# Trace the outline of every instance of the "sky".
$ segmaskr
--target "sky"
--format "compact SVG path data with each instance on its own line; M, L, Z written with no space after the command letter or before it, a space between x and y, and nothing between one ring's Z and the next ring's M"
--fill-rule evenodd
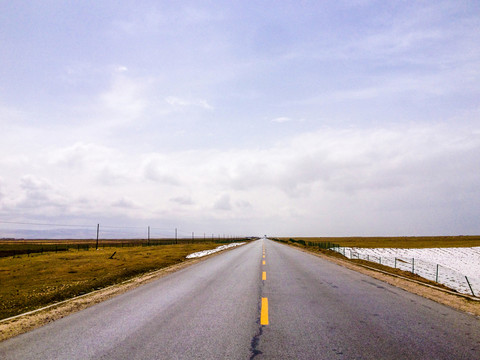
M81 225L110 227L120 234L123 227L143 235L147 226L157 229L154 235L172 235L175 228L182 234L204 234L298 236L480 235L480 3L476 1L200 1L0 1L0 237L9 235L11 229L46 230L45 224Z

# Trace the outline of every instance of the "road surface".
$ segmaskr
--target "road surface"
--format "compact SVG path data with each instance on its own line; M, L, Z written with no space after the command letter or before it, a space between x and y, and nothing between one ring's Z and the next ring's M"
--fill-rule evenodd
M126 293L33 331L0 343L0 359L265 359L480 359L480 320L474 316L457 311L290 247L268 240L260 240L213 257Z

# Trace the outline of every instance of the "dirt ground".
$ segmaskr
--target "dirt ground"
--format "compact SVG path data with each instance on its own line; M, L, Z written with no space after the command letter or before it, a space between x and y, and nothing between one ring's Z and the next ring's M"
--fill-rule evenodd
M19 316L7 321L0 321L0 341L10 338L29 331L106 300L171 273L203 260L208 257L220 254L218 253L203 258L193 259L150 273L146 274L125 282L75 298L60 303L26 315ZM434 288L410 280L401 278L396 274L390 275L376 270L368 269L359 264L334 256L329 256L321 253L300 249L332 262L380 280L410 292L462 311L472 314L480 318L480 302L460 295L447 292L440 288Z

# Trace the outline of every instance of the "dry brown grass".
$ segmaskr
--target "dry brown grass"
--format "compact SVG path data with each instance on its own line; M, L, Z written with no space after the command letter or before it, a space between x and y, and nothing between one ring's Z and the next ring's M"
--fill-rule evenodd
M411 236L413 237L292 237L296 240L303 240L311 242L330 242L345 247L379 248L426 248L449 247L469 247L480 246L480 236L425 236L417 237ZM286 240L291 238L285 237L279 239Z
M51 253L37 254L28 256L0 258L0 319L12 316L117 283L133 277L139 274L169 266L184 261L186 256L193 252L218 247L217 243L202 243L198 244L188 244L168 245L149 247L111 247L97 250L81 251L70 250L62 253ZM109 259L115 251L115 257Z

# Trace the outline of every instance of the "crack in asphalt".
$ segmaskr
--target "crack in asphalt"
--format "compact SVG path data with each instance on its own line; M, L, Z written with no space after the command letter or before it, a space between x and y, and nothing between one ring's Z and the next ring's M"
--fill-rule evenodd
M251 342L251 349L250 347L251 353L250 360L254 359L257 356L262 354L262 351L258 350L257 347L259 343L260 338L262 335L263 331L263 327L261 324L258 331L252 339Z
M257 332L253 337L251 341L251 345L250 349L251 353L250 360L254 359L257 356L262 354L262 351L259 350L258 347L260 339L263 333L263 325L260 324L260 316L256 319L256 323L259 327ZM261 304L259 301L258 306L258 312L260 315L261 309Z

